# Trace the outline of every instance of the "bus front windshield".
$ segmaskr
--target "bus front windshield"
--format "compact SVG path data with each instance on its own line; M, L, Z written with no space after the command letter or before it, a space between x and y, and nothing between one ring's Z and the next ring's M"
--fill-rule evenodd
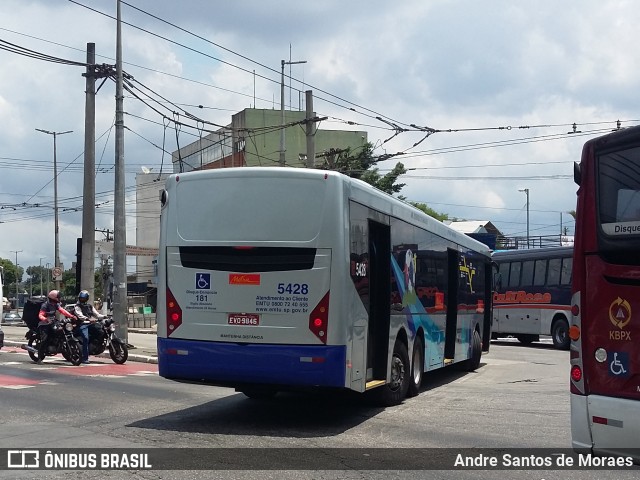
M602 232L608 242L633 238L640 244L640 147L635 147L613 152L601 154L598 159L598 200L599 220Z

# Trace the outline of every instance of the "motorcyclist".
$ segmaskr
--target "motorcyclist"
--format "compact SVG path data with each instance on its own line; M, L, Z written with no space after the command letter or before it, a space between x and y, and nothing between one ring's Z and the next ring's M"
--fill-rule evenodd
M68 318L75 319L74 315L63 308L60 304L60 294L58 290L51 290L48 294L47 299L41 306L38 316L39 318L38 330L40 335L39 352L39 358L42 359L45 357L47 339L51 331L51 324L55 318L56 311Z
M82 363L87 364L89 363L89 345L90 329L94 329L98 327L95 324L96 320L101 320L107 317L100 314L91 303L88 302L89 298L89 292L83 289L78 296L78 300L74 307L74 312L79 321L76 326L76 332L79 334L82 341ZM99 332L95 332L95 334L99 334Z

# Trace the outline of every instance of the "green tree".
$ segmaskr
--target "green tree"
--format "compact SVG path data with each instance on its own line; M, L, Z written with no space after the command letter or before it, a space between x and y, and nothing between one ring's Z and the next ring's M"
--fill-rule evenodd
M16 265L8 259L0 258L0 264L3 268L4 274L3 276L5 288L13 283L14 287L12 292L15 296L15 287L16 277L20 282L24 273L24 269L19 265L16 270Z
M414 202L410 201L409 203L422 211L428 215L440 221L449 220L449 216L445 213L441 213L436 211L424 203Z
M398 162L392 170L392 171L384 175L380 174L379 169L375 167L378 162L390 158L386 156L375 157L373 153L374 147L369 141L361 147L354 149L350 147L343 149L331 149L324 154L325 163L317 168L337 171L354 178L358 178L389 194L398 193L406 185L403 183L397 183L399 176L407 172L402 163Z

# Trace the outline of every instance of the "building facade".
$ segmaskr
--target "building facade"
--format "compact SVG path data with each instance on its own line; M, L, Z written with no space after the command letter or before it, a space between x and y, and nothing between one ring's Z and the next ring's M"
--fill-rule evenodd
M246 109L232 116L231 124L180 148L172 156L175 173L201 169L253 166L280 166L280 152L282 115L280 110L266 109ZM288 126L284 128L285 152L285 166L294 167L305 167L307 154L305 123L305 111L285 111L284 122ZM320 130L318 123L314 123L315 159L314 166L324 163L323 153L348 148L354 150L362 147L368 142L366 131Z

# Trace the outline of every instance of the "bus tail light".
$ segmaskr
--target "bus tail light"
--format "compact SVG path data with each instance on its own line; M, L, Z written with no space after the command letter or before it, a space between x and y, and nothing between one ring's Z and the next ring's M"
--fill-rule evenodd
M580 309L578 305L577 304L573 304L571 308L571 314L574 316L578 316L580 312Z
M317 337L325 344L327 343L328 312L329 302L329 292L327 292L320 302L316 306L311 313L309 317L309 328L314 334Z
M571 373L570 371L571 378L574 382L578 382L581 381L582 377L582 371L579 365L573 365L571 368Z
M166 312L167 332L167 336L169 336L181 325L182 321L182 313L181 309L171 291L167 286L166 293Z
M580 328L576 325L572 325L569 329L568 335L571 340L576 341L580 338Z

